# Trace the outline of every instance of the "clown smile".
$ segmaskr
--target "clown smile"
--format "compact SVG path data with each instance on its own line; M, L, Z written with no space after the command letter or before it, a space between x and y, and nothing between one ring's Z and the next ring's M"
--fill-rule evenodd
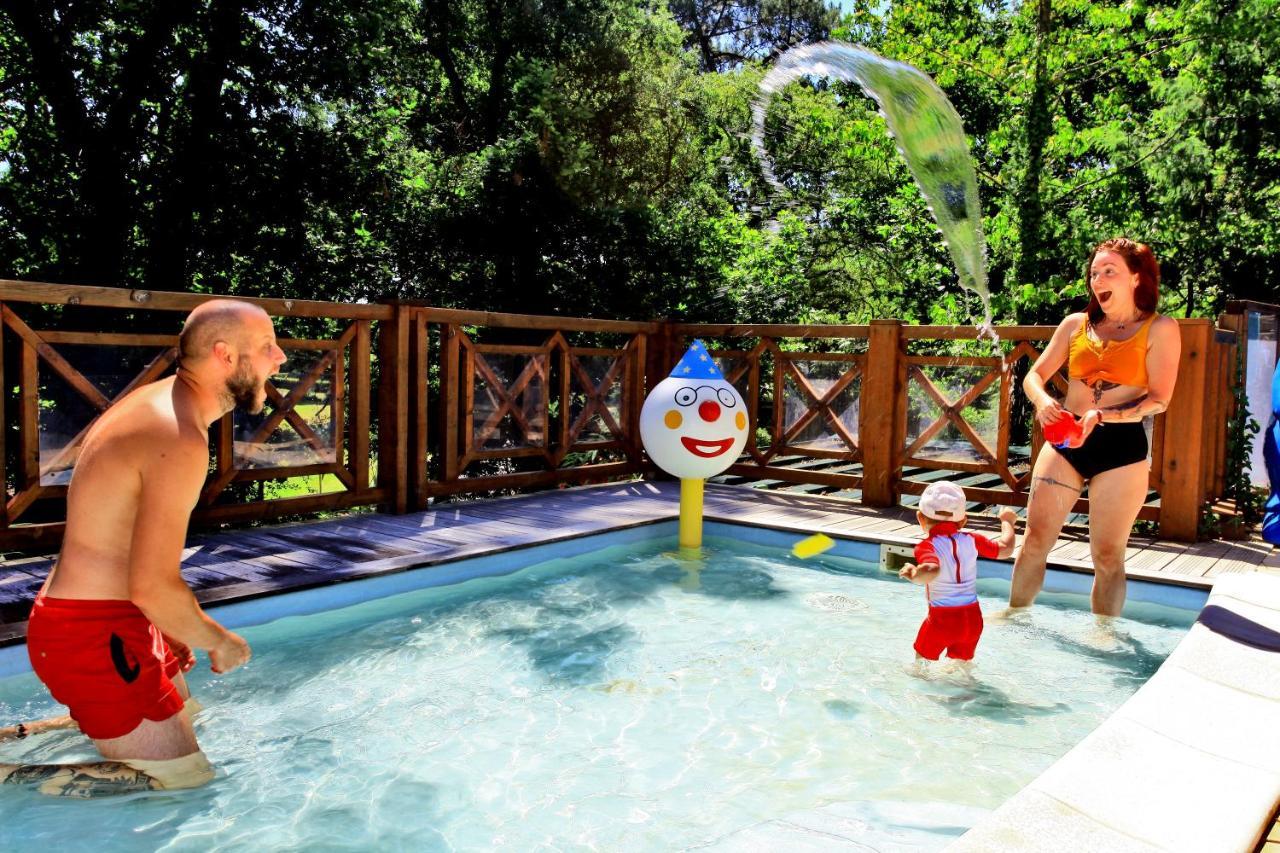
M719 456L728 450L734 442L734 438L728 438L716 441L706 441L694 439L683 435L680 440L684 447L690 452L700 457L709 458Z

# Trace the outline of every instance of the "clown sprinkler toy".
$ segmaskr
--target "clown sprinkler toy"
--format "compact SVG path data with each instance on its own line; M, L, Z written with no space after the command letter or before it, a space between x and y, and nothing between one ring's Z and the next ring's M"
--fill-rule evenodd
M744 401L735 387L725 380L701 340L696 340L689 348L668 377L654 387L646 399L640 415L640 433L645 450L655 464L669 474L680 479L679 544L682 549L701 548L704 480L723 472L736 460L746 443L749 422Z

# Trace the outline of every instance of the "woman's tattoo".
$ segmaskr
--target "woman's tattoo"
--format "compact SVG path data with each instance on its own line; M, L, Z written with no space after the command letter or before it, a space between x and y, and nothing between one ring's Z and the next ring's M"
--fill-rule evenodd
M1062 482L1047 476L1037 476L1033 478L1030 492L1033 496L1036 491L1038 485L1041 483L1063 487L1075 492L1081 492L1083 487L1078 487L1074 485Z
M1091 386L1093 401L1096 405L1099 403L1104 393L1115 388L1121 387L1119 383L1102 380L1098 380L1095 384Z
M1149 398L1147 393L1128 401L1110 406L1104 408L1104 411L1115 412L1124 412L1138 407Z

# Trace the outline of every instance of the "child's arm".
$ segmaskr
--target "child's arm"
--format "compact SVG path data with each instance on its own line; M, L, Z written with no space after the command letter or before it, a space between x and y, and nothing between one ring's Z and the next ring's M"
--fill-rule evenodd
M1016 543L1016 530L1015 525L1017 517L1015 511L1010 508L1005 508L999 514L1001 525L1001 533L997 541L999 548L998 558L1005 559L1013 555Z
M936 563L926 563L918 566L907 562L899 572L900 578L906 579L916 584L927 584L933 582L938 576L940 572L940 566Z

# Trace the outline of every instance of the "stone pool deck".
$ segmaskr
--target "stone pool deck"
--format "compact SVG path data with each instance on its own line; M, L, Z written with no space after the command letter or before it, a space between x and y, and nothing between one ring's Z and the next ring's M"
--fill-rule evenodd
M678 483L667 481L634 482L558 490L504 498L449 503L428 511L403 515L359 513L326 520L224 531L191 537L183 554L183 574L203 604L213 605L435 565L444 562L675 519L678 511ZM704 516L709 520L750 524L805 535L822 531L834 537L901 545L913 544L920 534L912 509L873 509L845 499L767 491L739 486L707 484ZM1280 570L1280 561L1262 541L1175 543L1134 536L1126 556L1126 571L1131 578L1209 590L1217 578L1257 570ZM0 562L0 646L22 643L31 602L53 563L50 556ZM1051 567L1075 572L1092 573L1086 527L1067 527L1050 557ZM998 522L989 516L973 516L969 526L979 531L998 531Z

